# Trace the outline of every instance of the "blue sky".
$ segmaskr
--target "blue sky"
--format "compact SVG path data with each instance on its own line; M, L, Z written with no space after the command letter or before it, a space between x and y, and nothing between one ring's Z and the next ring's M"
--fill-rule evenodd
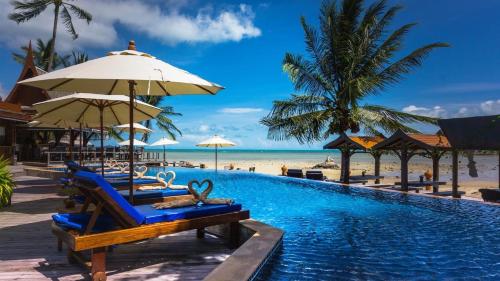
M67 53L74 49L86 50L92 58L104 55L107 51L124 49L129 39L135 39L139 50L150 53L161 59L226 87L217 96L182 96L166 98L166 102L184 115L174 120L182 132L179 148L191 148L197 141L216 133L233 140L242 148L320 148L324 142L301 146L294 141L276 142L266 139L267 129L257 122L269 112L273 100L287 98L294 90L286 74L282 72L281 63L285 52L304 54L303 32L298 20L303 14L310 23L316 25L321 1L189 1L88 0L78 3L95 15L90 27L82 22L75 23L81 37L73 42L62 28L58 31L58 52ZM405 50L409 51L421 45L437 41L448 42L452 47L435 51L425 62L423 67L411 74L399 84L389 88L383 93L367 99L366 103L378 104L409 112L433 116L448 117L500 113L500 19L497 14L500 9L500 0L483 0L479 2L442 0L438 1L390 1L405 6L394 22L394 27L411 22L419 23L405 40ZM11 53L30 39L49 38L51 14L46 12L28 24L17 25L7 19L8 9L1 9L0 19L0 94L8 93L18 76L21 66L12 60ZM151 139L155 140L162 135L158 130ZM7 0L1 0L4 7L9 7ZM432 133L435 128L421 128Z

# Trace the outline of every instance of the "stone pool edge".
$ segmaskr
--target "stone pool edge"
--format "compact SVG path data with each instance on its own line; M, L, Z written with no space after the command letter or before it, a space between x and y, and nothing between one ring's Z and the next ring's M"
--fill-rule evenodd
M221 281L244 280L253 280L260 272L267 262L281 246L284 233L281 229L274 227L252 219L248 219L240 222L240 234L241 240L245 242L233 252L223 263L218 266L203 279L206 281ZM221 232L220 226L216 226L216 228L209 229L210 232Z

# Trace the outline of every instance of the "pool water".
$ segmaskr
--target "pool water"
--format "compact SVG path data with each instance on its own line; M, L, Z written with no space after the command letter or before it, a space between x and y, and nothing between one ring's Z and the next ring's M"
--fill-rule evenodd
M185 184L192 179L202 180L208 178L214 181L215 187L210 197L229 197L242 204L245 209L249 209L252 218L285 230L283 246L264 268L256 279L263 280L500 280L500 207L461 200L436 199L390 192L357 188L346 188L334 184L240 172L227 171L216 173L210 170L176 168L176 184ZM148 171L149 175L155 175L158 168Z

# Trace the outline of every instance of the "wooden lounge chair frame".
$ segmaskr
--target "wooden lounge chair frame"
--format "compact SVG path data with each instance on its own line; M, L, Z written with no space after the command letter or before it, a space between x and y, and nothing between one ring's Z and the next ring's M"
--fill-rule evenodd
M62 251L62 243L66 244L68 248L68 260L71 262L79 262L90 268L92 276L92 280L106 280L106 253L107 247L114 245L130 243L184 231L196 229L198 238L203 238L204 234L204 228L211 226L225 224L229 224L229 243L230 247L237 247L239 242L239 221L244 220L249 218L249 211L247 210L190 219L182 219L169 222L162 222L151 224L140 225L131 217L99 186L92 182L81 179L78 179L75 184L87 198L81 212L86 212L91 203L96 206L84 231L81 233L74 231L66 231L53 222L52 227L52 233L59 239L58 248ZM104 211L110 215L120 228L115 230L96 233L91 233L99 216ZM86 250L91 250L91 259L90 263L85 261L80 252Z

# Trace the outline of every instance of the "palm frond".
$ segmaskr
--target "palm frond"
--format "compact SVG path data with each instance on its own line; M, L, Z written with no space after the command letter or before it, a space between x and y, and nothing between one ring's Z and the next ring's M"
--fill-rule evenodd
M65 5L62 5L61 16L64 25L66 29L72 36L73 40L77 39L78 37L78 35L75 29L73 24L71 15Z
M17 23L25 22L31 19L36 17L44 11L48 6L51 2L51 0L30 0L32 1L26 0L28 1L11 1L11 4L14 8L14 10L18 10L19 12L10 13L8 17Z
M64 6L68 6L71 12L72 12L80 19L86 20L86 21L88 25L92 20L93 17L92 16L89 12L79 7L69 3L65 2L63 4Z

